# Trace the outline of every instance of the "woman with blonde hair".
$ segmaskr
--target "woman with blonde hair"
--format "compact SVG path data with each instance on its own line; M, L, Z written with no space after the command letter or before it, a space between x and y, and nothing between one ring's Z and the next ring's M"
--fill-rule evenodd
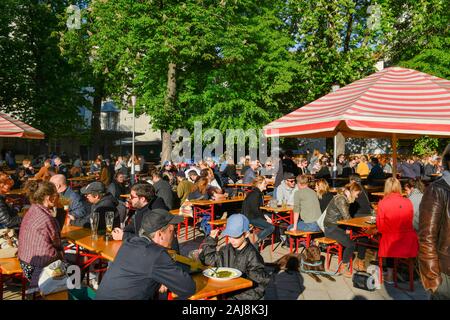
M324 179L322 178L317 180L316 179L314 190L315 190L319 200L321 211L322 212L324 212L334 195L329 191L330 189L328 182Z
M418 238L413 226L413 222L414 210L412 202L408 199L402 196L402 188L399 180L393 177L386 179L384 190L384 198L378 203L376 221L378 232L382 234L379 243L379 249L378 253L379 257L392 258L409 258L416 257L418 252ZM393 281L393 259L386 259L386 264L388 272L385 281L389 283Z
M352 274L349 263L355 249L355 243L338 223L339 220L347 220L351 219L349 212L349 205L354 202L362 190L360 185L355 182L352 182L348 184L333 197L327 208L324 220L324 232L325 236L335 240L344 247L343 258L342 256L343 268L343 275L346 277L352 277ZM363 259L365 258L361 256L358 251L358 258Z

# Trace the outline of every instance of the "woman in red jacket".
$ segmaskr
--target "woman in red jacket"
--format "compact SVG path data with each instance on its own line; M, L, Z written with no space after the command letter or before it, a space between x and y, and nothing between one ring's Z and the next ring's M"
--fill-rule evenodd
M379 202L378 207L376 221L378 231L381 235L378 253L379 257L400 258L409 258L416 257L418 253L418 238L413 226L413 215L414 211L412 202L408 199L401 196L401 185L398 179L394 178L388 178L385 183L384 192L384 198ZM388 268L388 272L385 281L392 284L393 274L393 259L387 259L386 264Z

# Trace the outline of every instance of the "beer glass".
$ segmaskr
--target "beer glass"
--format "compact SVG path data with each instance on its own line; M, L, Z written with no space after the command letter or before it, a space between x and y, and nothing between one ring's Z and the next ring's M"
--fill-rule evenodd
M99 213L97 212L93 212L90 217L91 231L91 235L93 240L97 240L98 238L98 233L97 235L99 220Z
M113 211L109 211L105 213L106 234L106 239L110 238L112 235L113 225L114 217L114 213Z

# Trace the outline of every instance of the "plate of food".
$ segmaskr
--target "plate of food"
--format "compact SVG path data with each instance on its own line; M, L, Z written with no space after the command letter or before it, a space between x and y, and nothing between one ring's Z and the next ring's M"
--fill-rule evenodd
M207 277L215 280L219 280L221 281L233 279L240 277L242 273L240 270L232 268L224 267L212 267L214 268L209 268L203 271L203 275Z

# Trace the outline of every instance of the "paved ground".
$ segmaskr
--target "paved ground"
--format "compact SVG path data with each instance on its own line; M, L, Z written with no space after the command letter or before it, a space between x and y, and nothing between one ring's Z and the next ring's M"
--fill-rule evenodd
M273 276L266 292L266 299L275 300L429 300L428 294L424 290L419 280L415 280L415 291L413 292L396 288L392 285L382 285L381 288L372 292L354 288L352 283L352 279L341 276L334 276L334 282L320 276L321 282L319 283L310 276L303 273L282 271ZM190 227L189 240L185 242L183 230L179 238L181 254L186 255L192 250L198 248L204 238L197 232L197 238L192 240L192 232ZM276 261L281 257L289 252L289 248L278 245L272 253L269 245L263 250L262 255L266 263L272 263ZM8 285L5 287L4 300L20 300L20 287ZM330 270L336 270L337 264L337 258L333 257ZM375 260L372 252L368 251L366 260L369 264L371 260ZM408 286L408 282L402 282L398 284L406 289ZM270 267L267 267L268 272L274 270ZM220 245L225 242L221 238Z

